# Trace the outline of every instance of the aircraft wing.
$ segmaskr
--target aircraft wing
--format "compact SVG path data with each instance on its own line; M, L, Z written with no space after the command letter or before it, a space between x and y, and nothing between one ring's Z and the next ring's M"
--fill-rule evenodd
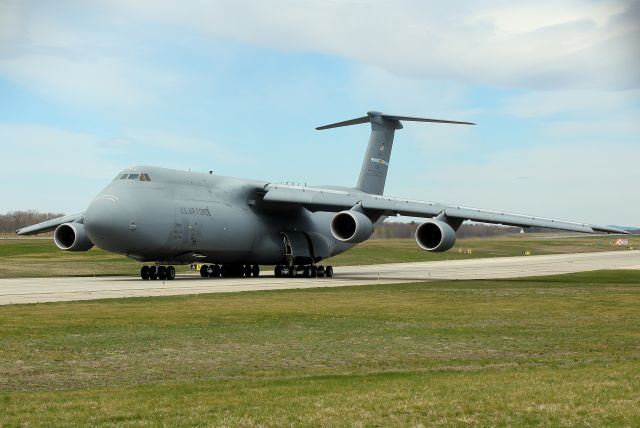
M348 189L343 190L315 187L308 187L274 184L270 184L265 187L266 193L262 199L267 202L300 205L311 211L337 211L349 209L360 203L364 210L378 213L382 215L391 216L401 215L415 217L433 217L443 213L449 219L461 221L468 220L479 222L522 227L540 227L561 230L589 233L603 232L607 233L628 234L625 230L607 226L602 226L531 216L516 214L429 202L396 198L370 194Z
M21 228L16 231L16 235L31 235L48 232L54 230L60 225L66 223L74 222L79 220L84 217L84 212L82 212L53 219L33 225Z

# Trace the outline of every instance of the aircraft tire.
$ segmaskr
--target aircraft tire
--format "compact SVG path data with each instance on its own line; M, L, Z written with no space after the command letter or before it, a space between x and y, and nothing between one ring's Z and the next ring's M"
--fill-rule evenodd
M334 272L333 271L333 267L329 265L330 266L326 266L325 271L325 275L328 279L329 278L333 277Z
M312 278L316 278L318 275L318 270L316 266L314 265L313 265L309 268L311 268L311 276Z
M296 276L296 267L292 265L288 267L288 277L293 278Z
M312 276L312 271L311 266L305 266L303 272L303 276L306 278L311 278Z
M149 269L149 278L152 280L154 280L158 279L158 275L156 266L150 266Z
M166 280L167 279L166 272L166 267L164 266L159 266L157 269L157 275L158 279L162 280Z
M252 269L251 265L247 264L248 265L243 266L243 270L242 273L243 273L245 277L250 277L252 273Z
M211 265L211 271L209 276L212 277L216 278L220 277L221 273L221 271L220 266L216 264L217 265Z
M324 266L321 265L317 267L317 277L322 278L325 276L325 270Z
M283 276L282 273L282 266L280 265L276 265L274 268L274 276L277 278L279 278Z
M174 266L168 266L166 269L166 279L169 280L174 280L176 275L176 272Z
M143 280L149 280L150 277L149 266L145 265L144 267L143 265L140 271L140 275Z
M253 277L258 277L260 273L260 269L259 265L255 264L257 265L253 265L251 269L251 273Z
M208 272L209 267L206 265L202 265L200 269L200 273L201 277L208 277L209 275L209 270Z

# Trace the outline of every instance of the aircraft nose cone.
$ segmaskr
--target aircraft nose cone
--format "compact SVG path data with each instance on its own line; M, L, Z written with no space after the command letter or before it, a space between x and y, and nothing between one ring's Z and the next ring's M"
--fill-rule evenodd
M128 230L128 217L121 203L115 198L99 197L90 204L85 213L84 223L86 232L90 239L96 246L109 251L120 252L123 244L126 244L126 233Z

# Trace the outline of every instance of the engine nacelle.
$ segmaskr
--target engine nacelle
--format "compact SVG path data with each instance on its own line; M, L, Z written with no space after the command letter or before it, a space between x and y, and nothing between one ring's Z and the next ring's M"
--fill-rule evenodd
M84 225L79 223L64 223L56 228L54 234L54 241L57 247L63 250L72 251L86 251L92 248L94 245L85 233Z
M361 243L370 237L374 230L372 221L365 215L357 211L347 210L338 213L332 219L330 227L332 235L337 239L343 242L350 243Z
M428 220L421 224L420 224L416 230L415 237L417 243L420 248L426 251L437 252L443 252L448 250L454 246L456 239L456 234L453 228L447 223L437 220Z

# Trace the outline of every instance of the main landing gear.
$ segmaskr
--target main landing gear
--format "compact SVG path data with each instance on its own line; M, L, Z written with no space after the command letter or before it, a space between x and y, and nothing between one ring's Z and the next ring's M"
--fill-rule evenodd
M140 275L143 280L154 280L158 279L163 280L171 280L175 279L176 272L174 266L146 266L146 265L141 268Z
M221 277L258 277L260 273L259 265L244 265L240 264L236 265L219 265L216 264L212 265L201 265L200 272L201 277L210 277L214 278Z
M276 277L296 277L313 278L320 277L318 278L326 277L328 278L333 277L333 267L329 265L330 266L301 265L295 266L277 265L274 269L274 273Z

